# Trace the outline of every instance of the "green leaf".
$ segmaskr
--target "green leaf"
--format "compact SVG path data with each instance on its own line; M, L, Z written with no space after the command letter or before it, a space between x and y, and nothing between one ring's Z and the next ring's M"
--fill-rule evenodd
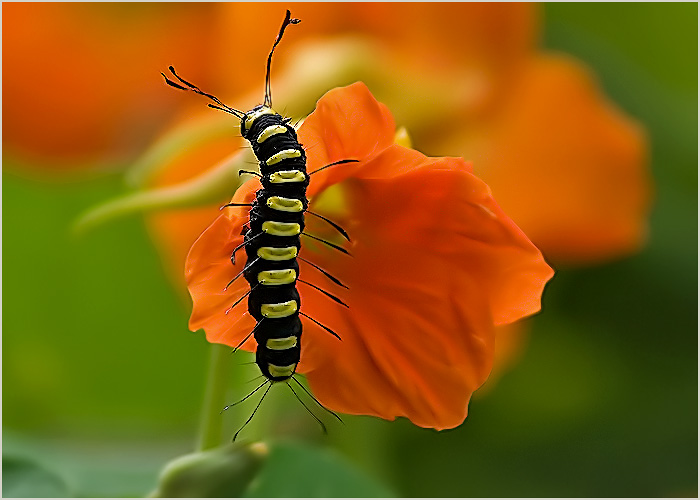
M365 474L332 450L314 447L297 443L278 443L272 446L270 455L265 465L244 496L249 497L389 497L396 496L391 490L373 478Z
M72 496L69 491L67 486L61 478L34 462L22 458L3 456L2 463L2 497L26 498L39 497L48 497L52 498Z

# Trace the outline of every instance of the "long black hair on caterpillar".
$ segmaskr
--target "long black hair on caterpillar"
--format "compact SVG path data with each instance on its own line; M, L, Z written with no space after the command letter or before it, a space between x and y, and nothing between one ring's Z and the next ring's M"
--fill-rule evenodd
M349 241L349 236L340 226L320 215L309 211L306 193L311 173L306 172L306 155L289 120L272 110L270 71L272 56L288 25L301 22L288 11L267 60L264 103L247 112L232 108L180 77L170 65L169 70L180 83L176 83L163 74L167 84L181 90L193 91L216 102L208 106L232 114L240 119L241 136L249 141L260 166L260 173L247 171L238 172L259 176L262 185L252 204L228 204L223 206L250 206L250 225L243 227L244 241L232 251L231 259L234 266L237 252L244 247L247 259L244 269L230 281L226 288L242 275L252 287L228 309L226 313L247 297L249 313L257 322L253 330L242 340L237 349L252 335L257 343L256 362L266 380L243 399L224 408L224 410L247 399L264 387L268 386L253 413L233 439L253 417L274 382L285 382L303 406L321 425L325 433L325 426L302 401L290 383L290 378L323 408L340 420L338 415L322 406L294 376L300 360L302 329L301 315L306 317L339 339L336 333L302 312L297 282L313 287L343 306L349 307L337 297L299 278L299 258L317 269L337 285L347 288L338 280L314 264L299 257L301 235L309 236L347 254L345 248L304 233L306 213L319 217L334 227ZM322 167L324 168L357 160L342 160Z

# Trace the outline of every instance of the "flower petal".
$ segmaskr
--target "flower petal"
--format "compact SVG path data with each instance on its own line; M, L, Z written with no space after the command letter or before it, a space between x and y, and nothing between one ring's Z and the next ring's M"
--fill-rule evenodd
M392 116L387 107L376 101L365 84L360 82L348 86L334 89L325 94L318 102L316 109L303 123L299 131L299 139L308 154L307 170L311 172L336 161L347 159L355 159L359 160L371 157L394 143L395 124ZM359 165L345 164L339 167L327 169L313 176L311 191L318 190L323 186L337 183L348 177L353 175Z
M193 302L193 309L189 324L190 330L195 331L203 327L208 341L235 346L255 327L255 321L247 312L245 299L227 315L227 311L234 302L248 292L249 288L247 281L241 277L226 288L227 284L242 270L246 260L244 251L240 250L237 256L236 265L231 264L231 255L234 249L243 242L242 227L249 217L244 207L228 207L201 235L193 245L187 257L185 273L187 283ZM238 203L250 203L259 187L258 181L252 180L240 187L232 201ZM241 347L246 350L253 351L256 345L252 337Z
M543 56L533 60L514 83L500 114L482 126L479 136L469 135L469 131L457 129L442 141L442 150L451 154L466 155L473 160L481 177L489 184L502 207L549 257L561 262L572 261L584 262L611 258L634 251L646 240L650 193L650 176L647 168L648 156L644 133L638 124L623 114L603 96L599 87L587 69L570 58L562 56Z
M364 87L358 84L331 92L319 102L319 115L312 115L300 129L300 137L318 137L329 161L355 156L361 163L333 167L307 191L312 198L312 211L326 194L322 188L330 183L343 194L333 218L350 232L352 258L313 240L304 242L301 255L346 284L350 289L339 288L308 263L300 261L300 276L344 301L349 309L333 302L326 294L302 282L298 284L303 312L343 336L340 342L314 322L305 319L299 372L307 374L312 389L323 404L340 412L375 415L389 420L401 415L421 426L441 429L457 426L465 419L470 395L484 382L492 367L495 323L507 323L538 310L542 288L552 273L539 252L492 200L489 188L471 173L470 165L458 158L431 158L393 143L393 120ZM188 256L187 279L194 305L190 328L205 328L208 340L236 346L254 326L250 316L238 312L229 318L222 312L248 289L243 279L224 292L222 287L244 264L230 265L231 250L243 241L240 231L246 217L245 209L233 207L215 221L196 242ZM334 227L309 216L307 231L343 245ZM362 133L357 141L344 128L355 124L364 108L371 109L368 128L377 127L376 135ZM235 201L252 200L258 181L248 183L235 195ZM253 349L253 341L243 347ZM318 160L309 154L310 163Z
M337 257L330 251L307 246L303 255L347 284L351 290L333 290L351 306L349 310L336 306L320 293L301 287L303 311L341 335L341 343L311 323L306 324L301 370L306 371L311 388L322 403L340 412L376 415L386 419L404 415L420 426L440 428L454 427L464 420L470 395L484 382L492 366L494 321L507 322L537 311L542 288L553 273L536 249L490 198L488 187L469 173L467 165L460 159L433 159L394 145L367 163L343 185L350 206L344 224L352 236L352 258ZM382 179L370 173L394 171Z

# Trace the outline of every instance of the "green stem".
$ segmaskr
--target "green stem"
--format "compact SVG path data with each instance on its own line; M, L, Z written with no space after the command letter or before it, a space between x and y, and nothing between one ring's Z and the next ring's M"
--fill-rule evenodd
M231 362L230 347L219 344L211 344L210 357L203 408L201 417L197 451L203 451L217 447L222 444L222 418L220 413L224 405L227 382L230 376L229 366Z

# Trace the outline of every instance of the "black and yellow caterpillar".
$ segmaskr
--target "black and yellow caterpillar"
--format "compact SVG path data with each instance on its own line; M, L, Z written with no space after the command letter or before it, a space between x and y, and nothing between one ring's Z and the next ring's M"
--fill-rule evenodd
M260 172L240 171L259 176L262 185L251 204L229 204L224 206L250 206L249 226L244 226L244 242L233 250L231 260L235 265L236 253L243 247L248 258L243 269L229 284L242 275L250 285L251 289L231 306L230 310L247 297L249 313L258 323L238 347L252 335L257 342L256 362L266 380L241 402L269 383L261 401L274 382L285 382L299 398L287 381L291 379L306 390L294 377L301 353L302 324L300 316L304 316L338 338L335 332L301 312L301 302L296 283L302 283L315 288L340 304L347 307L339 298L299 278L299 258L313 266L338 285L345 287L341 282L312 263L299 257L301 235L309 236L348 254L346 250L339 246L304 233L306 213L319 217L333 226L349 241L347 233L338 225L318 214L308 211L307 189L311 173L307 173L305 151L290 120L275 112L271 107L270 68L273 52L288 25L300 23L288 11L268 58L264 103L247 112L243 112L222 103L219 99L181 78L171 65L170 71L181 84L174 82L163 75L169 85L182 90L189 90L212 99L216 104L208 105L239 117L241 135L250 143L260 167ZM340 160L323 168L357 160Z

